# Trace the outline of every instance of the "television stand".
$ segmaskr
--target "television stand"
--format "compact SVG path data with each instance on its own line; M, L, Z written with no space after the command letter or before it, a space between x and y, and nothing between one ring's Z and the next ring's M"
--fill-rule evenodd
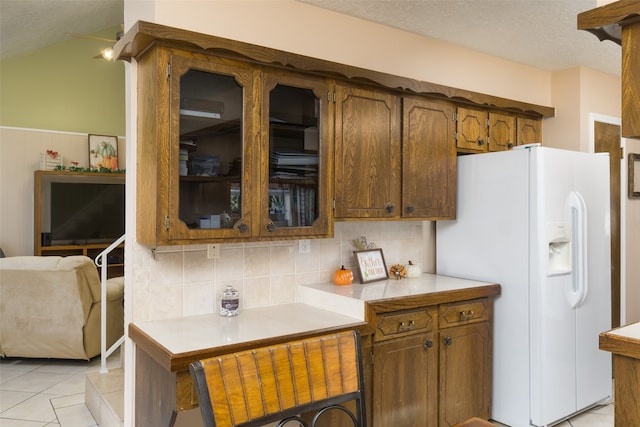
M103 183L125 185L125 175L120 173L77 172L63 171L47 171L37 170L34 174L34 256L62 256L81 255L86 256L94 260L105 249L110 246L112 242L98 243L90 243L92 240L77 239L85 243L61 244L52 243L50 239L50 218L51 192L51 183L57 182L72 183ZM107 257L107 278L124 276L124 245L118 245ZM99 208L95 204L91 204L95 208ZM116 236L113 241L120 237Z

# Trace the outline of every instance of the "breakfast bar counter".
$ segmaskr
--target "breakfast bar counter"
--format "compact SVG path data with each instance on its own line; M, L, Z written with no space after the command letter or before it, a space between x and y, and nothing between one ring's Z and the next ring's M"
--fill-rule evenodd
M640 425L640 407L638 403L640 399L640 322L600 333L599 349L613 353L613 362L615 385L614 419L616 427L636 426Z
M194 361L223 354L344 330L358 330L364 335L370 334L368 325L363 321L334 312L302 304L288 304L245 310L235 317L222 317L217 314L210 314L162 320L134 322L129 325L129 336L135 344L135 425L172 426L178 413L198 407L196 394L189 370L189 364Z

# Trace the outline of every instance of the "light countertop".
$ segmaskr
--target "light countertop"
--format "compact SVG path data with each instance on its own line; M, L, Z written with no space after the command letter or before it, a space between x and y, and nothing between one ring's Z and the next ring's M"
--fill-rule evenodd
M329 307L333 310L361 320L365 320L365 303L368 303L420 295L459 291L465 289L489 286L495 284L425 273L419 277L410 279L405 278L400 280L392 279L364 284L354 284L346 286L337 286L331 283L302 285L298 286L298 300L308 305L319 307Z
M173 371L184 369L188 365L188 361L239 350L246 347L250 348L284 339L296 339L301 336L350 329L365 330L369 328L365 320L365 305L400 299L419 305L438 303L452 298L471 299L477 294L499 294L499 287L495 284L428 274L423 274L420 278L382 281L361 285L338 286L331 284L300 285L297 290L296 303L242 310L237 317L221 317L217 313L161 320L136 321L129 325L129 336L141 350L145 351L168 370Z
M331 311L298 303L242 310L238 316L230 317L223 317L216 314L209 314L169 319L134 322L135 328L152 338L168 352L174 354L186 353L198 349L221 347L252 341L258 341L280 336L292 335L305 332L361 323L358 319Z

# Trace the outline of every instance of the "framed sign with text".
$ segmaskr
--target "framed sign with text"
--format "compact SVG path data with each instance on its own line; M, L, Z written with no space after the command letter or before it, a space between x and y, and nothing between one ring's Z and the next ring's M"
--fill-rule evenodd
M376 281L385 280L389 278L388 270L387 270L382 249L377 248L368 250L354 251L356 257L358 269L359 279L362 284Z

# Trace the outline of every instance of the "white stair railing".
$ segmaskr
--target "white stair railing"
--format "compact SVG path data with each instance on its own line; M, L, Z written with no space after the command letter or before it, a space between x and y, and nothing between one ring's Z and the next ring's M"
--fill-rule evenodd
M107 358L124 343L124 335L117 340L109 349L106 349L107 335L107 279L108 254L112 252L117 247L123 243L126 235L123 235L115 241L98 255L94 261L97 266L101 268L101 364L100 373L104 374L108 373L107 364Z

